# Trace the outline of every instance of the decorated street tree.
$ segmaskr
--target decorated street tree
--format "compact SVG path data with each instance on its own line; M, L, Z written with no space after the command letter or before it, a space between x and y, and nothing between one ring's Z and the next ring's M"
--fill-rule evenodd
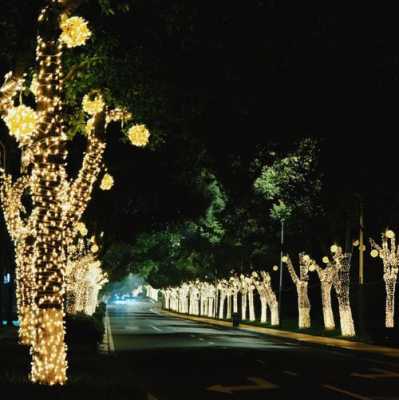
M331 291L334 279L335 270L331 264L327 264L325 268L321 268L318 264L314 264L314 269L317 273L320 281L321 287L322 306L323 310L323 315L324 325L326 330L331 330L335 329L335 322L334 317L331 300Z
M255 321L256 317L255 316L254 294L255 287L254 282L254 277L252 274L250 277L246 277L246 279L248 286L248 294L249 314L249 320L251 321Z
M230 285L232 290L233 304L233 312L236 313L238 312L238 294L240 291L240 280L235 276L231 277L230 278Z
M382 259L384 271L383 278L385 282L386 294L386 311L385 326L388 328L394 328L394 321L395 305L394 301L395 297L395 291L399 265L399 245L396 245L396 240L395 233L391 230L386 230L382 235L382 246L378 245L374 240L370 238L371 248L372 246L371 256L374 258L379 256Z
M80 4L80 0L47 0L37 20L36 72L30 86L35 98L35 108L24 104L22 92L26 87L25 77L19 69L7 75L0 91L0 113L20 149L22 176L13 182L11 177L3 171L3 199L20 199L24 192L28 193L32 204L30 212L22 217L23 208L20 202L13 206L3 203L6 219L18 254L25 258L31 255L28 265L23 265L22 261L17 261L19 284L19 311L24 313L26 300L33 316L34 332L27 341L31 343L32 364L31 381L42 384L64 384L66 380L66 350L64 339L65 270L67 261L67 250L72 241L76 224L80 221L90 199L94 185L102 170L102 160L105 147L105 134L107 125L113 121L127 119L131 116L123 109L109 110L101 91L95 90L85 96L82 103L83 109L88 118L85 130L87 146L80 171L75 178L69 177L67 171L68 139L63 97L63 78L62 57L64 50L84 45L92 34L83 18L72 15ZM144 125L133 125L128 132L129 141L138 146L145 146L150 135ZM113 184L112 176L105 176L100 186L108 190Z
M334 269L335 273L333 275L333 286L338 299L341 333L344 336L355 336L356 333L353 320L350 299L350 277L351 253L344 253L341 247L337 245L332 245L330 249L332 254L332 262L326 256L325 262Z
M219 312L218 316L219 320L224 318L225 310L225 306L227 295L227 291L228 287L227 286L227 282L224 280L220 280L217 286L219 293Z
M299 322L298 324L300 329L310 328L311 324L310 312L311 306L310 301L308 295L308 290L309 270L313 269L315 262L308 255L304 253L299 253L299 264L300 270L299 277L297 274L291 260L289 256L284 256L282 261L286 264L292 280L295 285L297 290L298 300L298 312Z
M271 278L269 273L265 271L261 271L254 283L258 291L260 297L261 303L261 322L266 324L267 320L267 312L268 306L270 310L271 325L275 326L279 325L279 316L278 303L277 298L272 288L271 283Z

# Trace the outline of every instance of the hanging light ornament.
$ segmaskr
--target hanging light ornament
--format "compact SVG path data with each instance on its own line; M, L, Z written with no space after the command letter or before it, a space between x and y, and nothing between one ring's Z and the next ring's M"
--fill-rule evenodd
M103 178L100 185L100 189L105 191L109 190L113 187L114 183L114 181L113 177L109 174L105 174L103 177Z
M83 98L82 105L84 111L88 114L93 116L99 113L104 109L105 103L103 98L102 95L98 94L93 97L89 95L85 95Z
M17 141L22 141L26 138L30 137L35 131L37 127L39 120L38 114L31 108L27 106L23 105L19 105L10 109L4 119L7 126L11 135L16 137Z
M150 134L148 130L145 126L146 125L134 125L129 129L128 133L128 137L131 143L136 146L141 147L143 147L147 145L149 141Z
M91 36L92 34L88 27L87 21L86 21L81 17L74 16L69 18L63 17L60 25L62 32L60 37L60 41L64 43L68 48L72 48L84 45Z

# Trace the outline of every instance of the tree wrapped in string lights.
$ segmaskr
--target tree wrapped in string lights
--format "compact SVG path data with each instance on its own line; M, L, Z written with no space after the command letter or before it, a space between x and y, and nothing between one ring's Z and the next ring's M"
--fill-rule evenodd
M334 268L331 264L327 264L325 268L321 268L318 264L314 264L314 271L316 271L320 281L321 287L322 306L323 310L323 315L324 325L326 330L331 330L335 329L335 322L334 317L331 300L331 293L332 287L334 280L334 276L336 272Z
M247 305L248 287L248 283L243 274L241 274L240 277L240 284L241 304L241 317L243 321L247 319Z
M378 245L374 240L370 238L370 243L372 248L371 255L374 258L379 256L382 259L384 271L383 278L385 282L386 294L386 309L385 326L388 328L394 328L395 296L395 291L399 265L399 245L396 244L396 238L395 233L391 230L386 230L382 235L382 246Z
M350 300L350 277L351 253L344 253L341 247L337 245L332 245L330 249L332 256L332 261L330 261L327 256L324 261L335 270L333 282L333 286L338 299L339 310L341 331L342 336L355 336L356 333L353 320Z
M25 89L25 79L20 71L6 75L4 83L0 89L0 113L21 151L21 165L22 177L13 182L11 177L2 170L3 190L2 199L16 199L22 196L20 187L22 178L26 176L26 182L32 202L32 211L24 218L20 218L22 205L15 206L13 210L6 210L9 206L3 204L8 226L16 248L18 273L19 311L25 313L25 301L31 307L33 332L26 342L31 342L32 366L30 377L33 382L50 385L65 383L67 366L64 333L65 272L68 256L66 250L72 242L76 224L80 221L90 199L94 185L101 173L103 154L106 146L105 135L107 124L122 117L114 110L109 110L100 91L95 91L84 97L82 107L88 118L86 126L87 146L80 171L74 179L67 175L67 136L64 122L62 54L65 49L84 45L91 35L87 22L83 18L72 15L81 2L80 0L47 0L38 18L38 31L36 52L35 95L35 109L23 104L15 105L15 97ZM148 142L149 132L143 125L133 125L127 134L131 144L142 147ZM112 186L109 177L105 179L104 188ZM29 265L22 265L29 253ZM29 296L24 295L28 287Z
M304 253L299 253L299 260L300 272L299 277L297 274L291 260L289 256L284 256L282 260L286 264L292 280L295 285L297 290L298 300L298 316L299 320L298 324L300 329L309 328L311 325L310 311L311 307L310 301L308 295L308 291L309 269L316 263L308 255Z
M260 271L260 277L257 273L256 279L254 283L259 294L261 303L261 323L267 323L267 310L269 306L270 310L271 325L275 326L279 325L279 316L278 303L277 298L272 288L271 283L271 278L269 273L265 271Z

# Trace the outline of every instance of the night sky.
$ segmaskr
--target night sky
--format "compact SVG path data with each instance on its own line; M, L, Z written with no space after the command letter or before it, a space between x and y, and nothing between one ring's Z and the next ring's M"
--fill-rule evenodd
M98 229L104 229L116 238L127 240L146 227L194 216L203 205L192 188L192 170L206 165L214 171L228 190L238 195L251 189L252 182L247 172L257 150L273 142L281 149L289 149L295 141L307 136L318 137L321 142L320 164L324 175L325 196L330 209L334 209L342 193L360 194L364 198L367 228L374 236L388 225L396 229L399 209L396 178L396 136L398 128L397 108L399 47L397 43L398 27L394 6L375 4L372 10L335 2L258 0L233 1L153 0L136 0L129 13L103 17L93 5L83 7L89 18L94 15L101 27L101 34L116 38L115 60L121 62L126 53L137 53L138 64L137 82L146 82L158 106L146 115L148 128L163 131L167 140L155 152L143 154L126 148L115 135L105 156L117 180L114 195L95 192L95 200L88 209L89 218ZM27 29L28 11L21 12L19 24ZM9 70L8 58L4 55L1 72ZM1 127L1 138L12 144ZM239 162L240 170L234 167Z

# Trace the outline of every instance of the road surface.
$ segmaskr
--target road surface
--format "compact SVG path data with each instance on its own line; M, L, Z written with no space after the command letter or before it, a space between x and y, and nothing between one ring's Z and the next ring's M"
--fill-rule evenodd
M110 305L108 309L111 332L116 357L122 357L134 372L149 400L210 399L318 399L399 400L399 359L378 357L367 354L302 344L246 332L238 329L226 329L162 315L153 303L145 301L137 301L130 304Z

